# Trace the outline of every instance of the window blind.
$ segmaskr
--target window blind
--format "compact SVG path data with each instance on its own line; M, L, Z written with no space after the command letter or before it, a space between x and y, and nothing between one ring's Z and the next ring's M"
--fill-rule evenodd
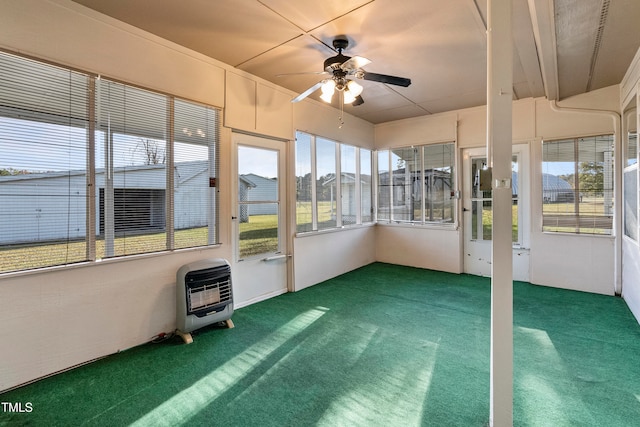
M184 248L218 243L217 229L215 227L218 209L217 200L219 160L217 149L219 122L219 112L215 109L175 99L174 112L174 172L173 176L174 200L174 248Z
M88 77L79 73L0 52L0 252L0 272L4 272L67 264L86 260L87 210L87 138L88 126L87 99Z
M603 135L593 137L543 142L542 184L543 188L543 231L595 234L612 234L613 220L613 135Z
M219 110L91 75L0 52L0 252L0 273L67 264L104 258L217 244Z
M158 251L167 249L166 222L167 105L167 100L165 96L104 79L100 79L96 84L96 107L97 121L95 150L97 195L99 199L96 253L97 258L104 258Z

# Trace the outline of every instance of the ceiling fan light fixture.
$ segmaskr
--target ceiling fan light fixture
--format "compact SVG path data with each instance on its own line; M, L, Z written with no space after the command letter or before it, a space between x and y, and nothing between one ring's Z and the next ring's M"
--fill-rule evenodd
M333 94L336 84L334 80L332 79L328 79L322 84L321 89L323 94Z
M321 96L320 97L323 101L327 103L331 103L333 92L323 92Z
M322 84L321 88L322 94L320 97L324 102L331 103L332 98L336 84L334 80L332 79L328 79Z
M356 97L351 91L347 89L348 90L344 90L343 95L344 96L343 101L346 104L350 104L354 102L356 98Z
M351 80L347 83L347 87L348 91L354 98L358 96L362 93L363 89L361 85L356 82L352 80Z

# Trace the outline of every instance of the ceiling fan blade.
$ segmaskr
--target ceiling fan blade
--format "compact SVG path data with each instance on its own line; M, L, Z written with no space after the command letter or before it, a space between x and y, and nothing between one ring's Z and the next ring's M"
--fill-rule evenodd
M325 81L326 80L322 80L317 83L291 100L292 104L298 102L302 100L314 92L322 86Z
M358 56L354 56L349 59L340 65L340 68L344 71L351 71L356 70L371 63L369 59L362 57Z
M353 106L357 106L363 104L364 102L363 98L359 95L355 98L355 99L351 105Z
M399 77L381 74L374 73L363 71L362 79L366 80L378 82L400 86L407 87L411 84L411 80L408 78Z

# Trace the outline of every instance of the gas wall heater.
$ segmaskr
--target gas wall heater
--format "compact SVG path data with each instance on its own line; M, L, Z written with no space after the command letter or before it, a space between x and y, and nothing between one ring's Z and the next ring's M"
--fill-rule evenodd
M177 329L176 333L182 337L185 343L190 344L193 340L190 332L208 325L225 321L228 328L234 327L231 317L234 311L233 306L231 271L229 263L223 259L206 259L184 265L177 271Z

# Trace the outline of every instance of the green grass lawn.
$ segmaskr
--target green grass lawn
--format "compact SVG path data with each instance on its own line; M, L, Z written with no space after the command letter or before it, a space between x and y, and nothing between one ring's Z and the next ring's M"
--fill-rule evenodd
M16 271L82 262L87 260L86 244L84 240L64 242L56 242L6 247L0 250L0 272ZM248 223L240 223L240 251L241 257L248 257L263 253L274 252L278 250L277 215L252 215ZM116 237L114 241L114 256L120 256L162 251L166 249L166 232L158 232L121 237ZM208 227L196 228L176 231L174 237L174 248L185 248L199 246L206 246L208 241ZM96 239L96 259L105 258L105 244L104 239Z
M28 245L12 246L0 250L0 272L15 271L81 262L87 260L86 243L83 239L77 241L46 243ZM123 237L115 237L114 242L114 256L119 256L161 251L166 249L166 232L150 233ZM208 231L207 227L196 228L176 231L174 237L175 248L182 248L206 245L208 238ZM96 239L96 258L100 259L105 257L105 244L104 239Z
M240 258L244 258L266 253L275 252L279 249L278 240L278 215L250 215L248 222L241 222L239 225L239 234Z

